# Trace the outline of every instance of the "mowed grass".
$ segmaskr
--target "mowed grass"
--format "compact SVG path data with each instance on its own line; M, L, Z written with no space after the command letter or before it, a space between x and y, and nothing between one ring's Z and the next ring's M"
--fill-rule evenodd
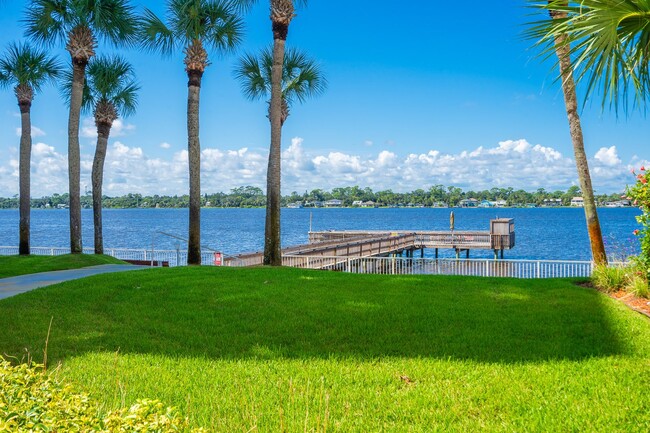
M107 264L123 264L124 262L110 256L102 255L78 254L66 254L68 255L50 256L41 256L37 255L21 256L0 256L0 278L5 278L20 275L51 271L81 268L91 266Z
M49 324L53 318L48 350L48 365L61 364L60 374L110 409L132 404L139 398L157 398L177 407L197 425L219 432L337 431L344 432L519 431L567 431L648 432L650 426L650 320L599 293L565 280L527 280L418 276L369 276L288 269L168 268L93 277L46 288L0 301L0 351L21 360L29 356L41 361Z

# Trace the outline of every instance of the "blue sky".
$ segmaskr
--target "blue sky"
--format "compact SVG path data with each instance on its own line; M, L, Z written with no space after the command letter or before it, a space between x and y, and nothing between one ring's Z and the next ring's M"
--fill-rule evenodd
M577 182L563 100L552 62L542 62L522 35L525 23L535 19L525 1L474 2L465 2L461 11L454 3L422 2L415 8L401 9L389 1L360 2L311 0L292 22L287 45L301 48L320 61L329 82L327 93L294 108L283 130L283 193L350 185L404 191L440 184L458 186L467 190L497 187L564 189ZM105 192L111 196L130 192L172 194L187 192L186 135L186 77L181 53L167 58L133 50L119 52L133 63L142 87L138 113L115 124L106 163ZM269 138L266 103L245 100L231 71L239 53L256 50L272 42L267 2L263 1L246 16L246 36L238 54L225 56L210 52L213 63L204 75L201 99L202 188L204 192L224 191L246 184L264 187ZM601 111L599 101L594 101L581 114L596 192L617 192L633 180L628 171L650 159L650 122L636 112L627 117ZM67 192L67 110L56 88L48 88L34 100L32 115L34 129L33 196ZM0 92L0 197L17 194L18 109L12 91ZM24 37L20 21L27 1L6 1L0 19L0 48ZM92 119L86 115L82 130L82 184L88 185L94 144ZM162 15L165 11L162 1L133 1L137 7L145 6ZM70 62L67 53L58 47L52 50L66 66ZM114 48L101 45L97 52L114 52Z

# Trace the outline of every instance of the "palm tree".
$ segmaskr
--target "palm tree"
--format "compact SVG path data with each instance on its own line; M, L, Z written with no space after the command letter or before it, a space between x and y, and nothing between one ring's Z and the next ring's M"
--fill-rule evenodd
M142 40L145 48L170 54L176 49L183 47L185 68L188 78L188 94L187 117L189 173L190 180L189 197L189 220L188 265L201 265L200 222L201 196L200 189L200 154L199 129L199 102L201 82L204 71L209 64L208 55L204 45L223 52L230 51L240 43L242 34L243 24L230 3L219 0L169 0L167 4L168 24L166 24L147 8L145 12Z
M294 101L303 102L308 98L315 96L321 93L325 90L327 83L317 63L296 49L290 49L285 53L283 65L283 74L281 86L281 125L283 125L290 113L290 107ZM243 93L251 100L256 100L269 97L271 90L271 81L273 61L273 54L271 49L263 49L258 56L247 54L241 58L235 70L235 76L241 83ZM269 100L269 119L271 117Z
M603 108L607 101L617 110L620 104L627 108L630 91L634 93L635 101L643 103L650 95L650 3L646 0L583 0L578 4L554 0L536 7L560 12L563 16L551 22L538 23L531 29L532 36L540 40L550 40L563 33L570 44L569 54L575 59L572 66L577 82L586 81L585 102L594 92L602 91Z
M572 70L572 61L570 55L570 43L566 33L559 32L553 36L553 46L559 61L559 65L566 110L573 147L580 186L584 202L584 208L588 232L592 253L592 258L596 264L606 264L607 260L599 221L596 207L588 162L584 146L584 140L579 115L575 81ZM563 10L554 7L549 10L552 20L566 20L568 14ZM567 6L567 0L556 2L549 0L549 6ZM529 34L535 34L535 27Z
M34 95L40 91L43 85L49 81L53 81L60 75L60 66L56 60L45 53L34 49L26 44L14 44L9 47L5 56L0 59L0 87L14 86L14 92L17 98L21 116L21 129L19 171L19 255L30 255L30 170L32 141L31 136L31 107Z
M306 5L307 0L270 0L270 16L273 34L273 42L270 109L271 137L267 176L267 199L265 231L264 264L278 266L282 265L281 248L281 229L280 224L281 210L281 141L282 117L282 89L283 67L286 41L290 24L295 15L295 5ZM245 7L257 2L257 0L236 0Z
M93 112L98 135L92 170L92 188L94 235L94 246L95 254L103 254L102 205L102 192L104 163L106 155L108 139L113 122L119 117L124 117L134 113L137 106L137 93L139 87L135 80L135 74L131 65L123 59L117 56L112 58L101 56L91 60L88 65L86 73L87 78L84 90L82 109ZM65 87L65 95L69 99L72 86L72 74L68 74Z
M27 27L26 34L34 40L50 46L58 42L66 42L65 46L71 57L73 82L70 97L68 132L68 158L70 209L70 245L72 253L82 253L81 220L79 126L86 67L90 59L94 56L98 37L105 39L117 45L134 43L137 35L138 20L133 8L128 4L128 0L33 0L28 7L25 22Z

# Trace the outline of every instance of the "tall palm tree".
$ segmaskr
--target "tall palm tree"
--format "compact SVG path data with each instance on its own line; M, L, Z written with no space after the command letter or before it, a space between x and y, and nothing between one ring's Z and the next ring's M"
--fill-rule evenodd
M137 106L137 94L139 87L135 80L135 74L131 65L126 61L118 56L112 57L101 56L91 60L87 67L82 110L93 112L98 135L91 176L92 180L92 190L94 233L94 246L95 254L103 254L102 201L103 173L109 135L114 121L119 117L125 117L134 113ZM72 86L72 74L68 74L64 89L66 96L69 100Z
M597 264L606 264L607 262L603 239L595 202L589 167L584 145L584 141L578 108L578 103L570 53L570 43L566 33L559 32L553 36L553 47L558 58L566 111L568 120L570 133L572 141L578 176L584 202L584 208L593 261ZM553 7L548 10L552 20L566 20L567 16L566 11ZM568 1L555 2L554 0L549 0L549 6L566 6Z
M269 0L270 6L270 17L272 25L273 39L270 110L271 138L267 176L267 199L265 229L264 264L278 266L282 265L281 248L281 228L280 224L281 212L281 141L282 117L282 83L285 46L290 23L295 16L295 6L307 4L307 0ZM245 7L257 2L257 0L236 0Z
M137 35L138 19L133 8L127 0L32 0L28 7L25 21L27 35L35 41L48 45L65 42L66 50L70 53L73 79L69 111L68 134L68 158L70 209L70 245L72 253L82 253L81 220L79 126L86 67L90 59L94 56L98 37L118 45L134 43Z
M189 173L189 220L188 265L201 265L200 222L201 196L200 189L199 99L202 77L206 68L210 63L205 45L221 52L230 51L241 42L243 24L230 2L218 0L168 0L167 5L167 25L150 10L145 10L142 40L145 48L170 55L175 49L183 48L185 68L188 78L188 92L187 117Z
M56 60L45 53L32 48L26 44L12 44L8 49L4 57L0 58L0 87L14 86L14 92L17 98L21 117L21 129L19 169L19 255L30 255L30 170L32 141L31 136L31 107L34 95L40 91L43 85L49 81L53 81L60 75L60 66Z
M303 102L308 98L320 94L326 89L327 83L318 64L296 49L289 49L285 54L283 64L283 75L281 85L281 126L284 124L290 113L290 107L295 101ZM258 56L246 53L240 60L235 70L235 76L241 83L242 90L246 97L252 100L268 98L271 92L271 81L273 61L273 54L271 49L263 49ZM271 116L270 100L269 105L269 120Z
M631 95L637 102L644 103L650 95L650 0L583 0L579 2L571 2L554 0L544 4L535 4L539 8L558 11L564 15L551 22L539 23L532 28L532 36L541 40L549 40L560 34L564 34L569 45L571 56L575 59L572 66L577 82L586 81L585 101L596 92L602 92L603 107L608 101L617 111L620 104L626 109Z

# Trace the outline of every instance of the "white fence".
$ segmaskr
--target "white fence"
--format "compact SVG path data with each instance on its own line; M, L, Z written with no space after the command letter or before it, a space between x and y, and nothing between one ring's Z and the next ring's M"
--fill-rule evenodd
M441 259L386 257L335 257L292 255L283 255L283 266L311 269L317 269L366 274L400 275L421 274L525 278L549 278L590 277L593 269L593 263L588 261L517 260L467 259ZM169 266L187 266L187 250L153 250L153 261L168 262ZM145 249L124 249L110 248L104 250L105 254L124 260L135 260L152 261L152 251ZM69 254L69 248L53 247L31 247L31 253L35 255L58 255ZM214 253L210 251L203 251L202 256L202 265L214 265ZM18 248L0 246L0 255L18 255ZM244 266L233 259L228 265L232 266ZM91 254L95 251L91 248L84 248L84 253Z
M585 261L516 260L464 259L446 259L375 257L354 258L340 257L298 256L285 256L283 258L283 265L292 267L329 270L354 273L371 274L398 275L420 274L524 278L547 278L590 277L593 269L593 262Z
M128 249L108 248L104 250L104 254L123 260L134 260L166 262L171 266L183 266L187 265L187 250L154 250L152 255L152 250L142 249ZM60 247L31 247L30 252L34 255L52 255L50 256L69 254L71 249ZM210 251L204 251L201 253L203 265L214 265L214 253ZM12 247L0 246L0 255L18 255L18 247ZM84 254L94 254L94 248L83 248Z

